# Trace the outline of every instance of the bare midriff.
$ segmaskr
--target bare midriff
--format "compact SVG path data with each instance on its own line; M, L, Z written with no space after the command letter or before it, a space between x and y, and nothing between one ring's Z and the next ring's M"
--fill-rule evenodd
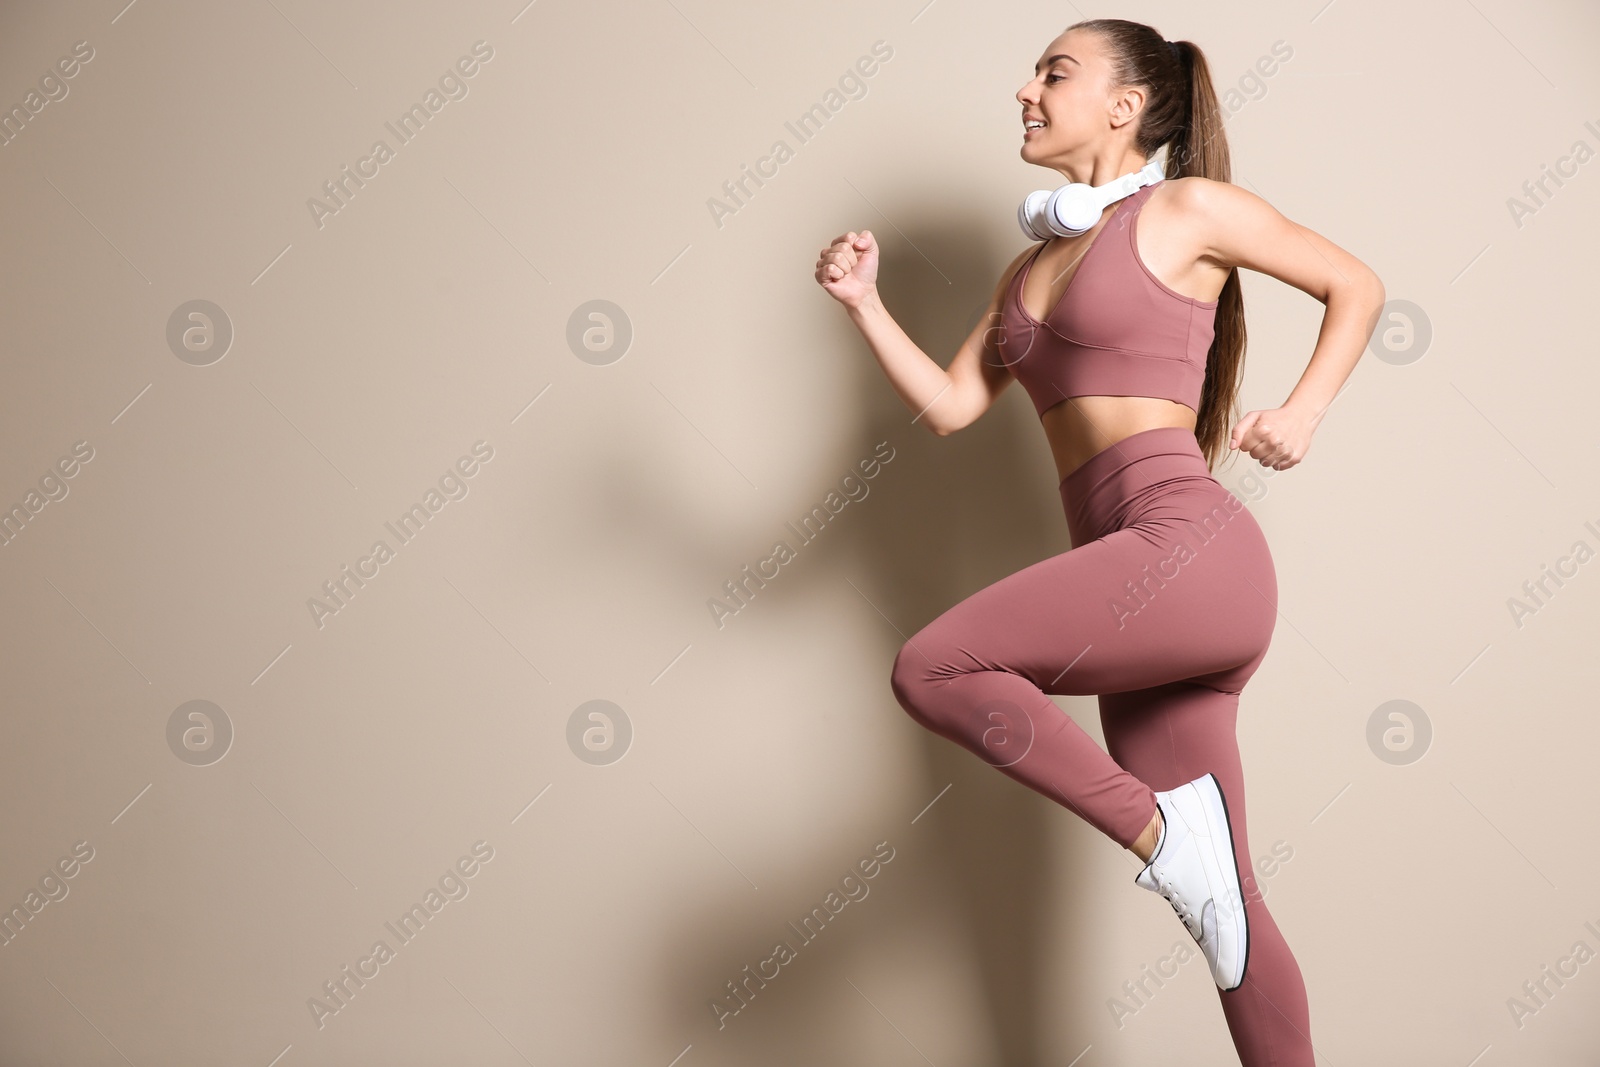
M1069 398L1045 410L1040 418L1061 481L1099 451L1135 433L1163 426L1194 428L1198 414L1185 405L1160 398L1120 396L1079 396Z

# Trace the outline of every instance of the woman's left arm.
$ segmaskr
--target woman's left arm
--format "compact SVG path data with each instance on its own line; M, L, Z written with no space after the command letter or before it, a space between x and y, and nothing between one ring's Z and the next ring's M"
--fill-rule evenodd
M1375 327L1387 294L1381 280L1369 266L1315 232L1288 220L1264 199L1236 185L1203 179L1185 182L1185 208L1202 228L1206 256L1223 265L1253 269L1300 289L1325 304L1326 311L1309 364L1281 408L1247 411L1232 430L1230 446L1248 453L1264 465L1281 471L1297 464L1306 453L1313 432L1364 351Z

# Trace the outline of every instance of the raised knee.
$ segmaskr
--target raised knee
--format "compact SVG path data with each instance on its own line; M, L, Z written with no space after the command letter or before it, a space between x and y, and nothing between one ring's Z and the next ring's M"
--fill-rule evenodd
M894 661L890 677L891 688L898 702L906 712L919 721L925 721L923 694L930 679L928 659L908 641L898 652Z

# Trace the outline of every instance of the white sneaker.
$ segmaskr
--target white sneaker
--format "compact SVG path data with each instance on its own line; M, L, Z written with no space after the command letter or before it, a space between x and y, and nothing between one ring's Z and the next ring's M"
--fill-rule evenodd
M1227 991L1242 985L1249 949L1248 926L1225 799L1213 774L1209 773L1169 791L1155 793L1165 823L1154 854L1135 880L1137 884L1167 898L1206 957L1218 988Z

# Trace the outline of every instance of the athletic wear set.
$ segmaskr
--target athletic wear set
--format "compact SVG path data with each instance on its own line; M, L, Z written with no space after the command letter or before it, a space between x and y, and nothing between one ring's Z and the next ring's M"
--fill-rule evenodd
M1123 847L1132 846L1160 807L1165 822L1156 851L1135 882L1167 898L1207 957L1242 1064L1313 1066L1304 980L1251 875L1243 775L1235 732L1238 696L1267 653L1276 618L1278 588L1265 536L1246 507L1211 475L1192 430L1161 426L1136 433L1100 451L1066 476L1059 488L1073 548L1002 579L948 609L907 641L895 660L890 682L897 700L915 720L1080 815ZM1159 281L1138 255L1134 232L1154 184L1122 197L1080 260L1061 298L1042 322L1022 307L1021 291L1038 249L1007 288L996 352L1042 413L1072 396L1145 396L1171 399L1198 411L1217 304L1182 296ZM1106 750L1046 695L1097 695Z

